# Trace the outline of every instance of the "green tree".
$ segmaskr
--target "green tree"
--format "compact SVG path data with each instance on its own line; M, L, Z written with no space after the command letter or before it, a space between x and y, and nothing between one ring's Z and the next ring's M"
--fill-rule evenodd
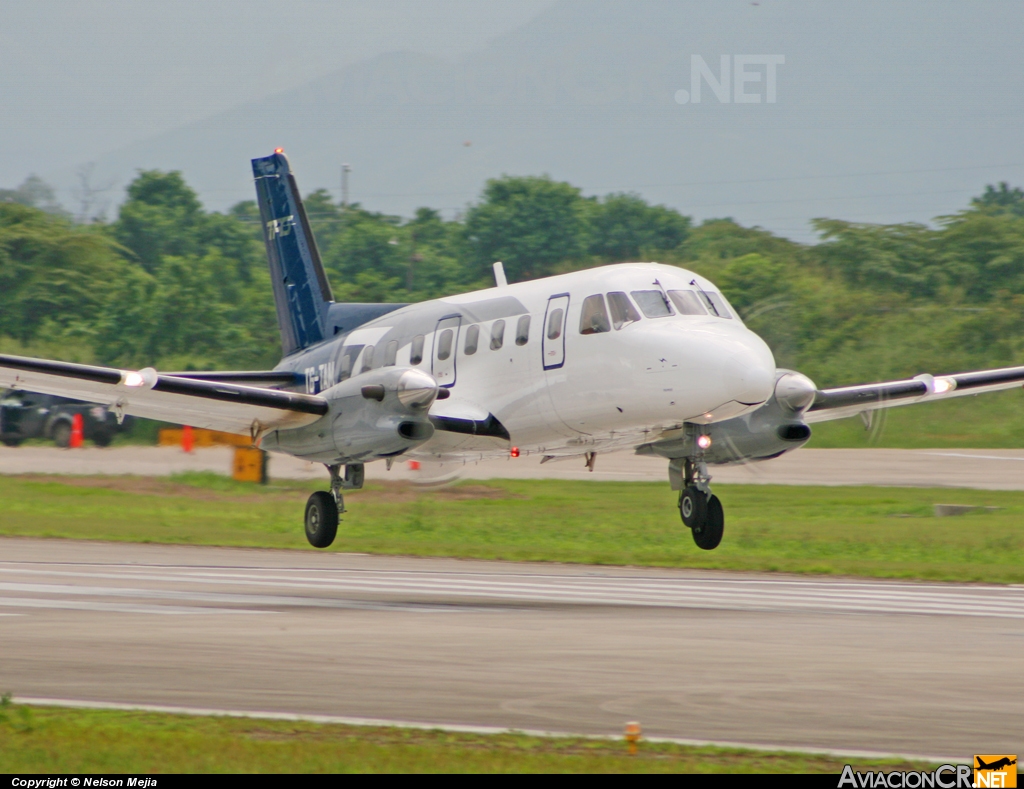
M113 227L114 236L150 274L156 272L164 256L184 256L196 254L200 248L199 231L205 217L196 193L187 185L180 171L167 172L142 170L128 188L126 202L121 205L118 218Z
M42 327L48 323L52 330L87 326L110 305L109 285L124 274L127 266L104 235L90 228L83 228L34 208L14 203L0 203L0 333L24 341L37 337Z
M815 219L813 224L825 243L818 245L817 252L820 260L825 267L839 274L851 285L878 290L890 290L922 296L935 296L943 285L949 283L949 274L940 257L936 232L922 224L871 225L828 219Z
M589 235L588 217L590 205L581 195L579 189L567 183L553 181L550 177L504 177L487 181L481 202L471 207L466 215L465 234L468 244L468 262L475 270L476 277L485 277L494 261L502 261L509 279L515 281L550 275L561 263L580 259L586 254Z
M1006 181L999 183L998 187L988 185L982 195L972 200L972 206L976 208L994 213L1009 213L1024 217L1024 191L1018 187L1011 189Z
M639 259L643 250L674 250L685 241L691 226L691 220L672 209L662 206L651 206L636 194L610 194L599 202L595 201L589 216L589 235L588 252L609 262L620 262Z
M67 213L57 200L53 188L37 176L33 174L28 176L17 189L0 189L0 203L9 202L40 209L48 213L66 217Z

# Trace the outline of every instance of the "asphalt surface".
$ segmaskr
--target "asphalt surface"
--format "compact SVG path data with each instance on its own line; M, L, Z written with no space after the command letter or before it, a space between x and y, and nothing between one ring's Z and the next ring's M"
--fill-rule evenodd
M864 485L974 488L1000 490L1024 490L1024 450L973 450L801 449L771 461L711 469L715 482L746 484L829 485ZM230 474L233 449L224 447L204 448L187 454L177 447L130 446L104 449L92 447L66 451L51 447L29 447L9 448L0 446L0 474L38 473L57 474L133 474L158 477L190 470ZM581 458L541 464L538 456L443 465L425 464L416 472L405 462L396 463L389 472L381 461L366 466L367 479L415 480L456 474L465 479L536 478L667 482L667 461L620 452L598 456L594 472L587 471ZM277 454L270 456L271 478L328 480L324 466Z
M640 720L648 735L768 745L949 756L1020 751L1024 717L1021 647L1024 643L1024 588L825 579L649 569L576 567L178 546L136 545L0 538L0 688L17 696L323 715L616 735L627 720Z

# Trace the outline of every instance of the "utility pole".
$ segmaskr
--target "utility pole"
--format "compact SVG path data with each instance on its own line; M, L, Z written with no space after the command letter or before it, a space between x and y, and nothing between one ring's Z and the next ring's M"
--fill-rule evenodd
M351 166L347 163L343 163L341 166L341 191L342 209L347 210L349 202L349 195L348 176L351 171Z

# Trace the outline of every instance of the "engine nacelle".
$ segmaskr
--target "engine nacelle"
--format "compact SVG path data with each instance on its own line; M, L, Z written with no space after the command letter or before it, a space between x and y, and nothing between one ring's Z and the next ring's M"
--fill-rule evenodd
M435 432L427 413L440 392L437 383L431 376L418 369L392 367L376 369L341 382L320 393L329 403L329 412L316 422L300 428L275 431L264 437L260 447L270 451L279 451L309 460L331 464L360 463L398 455L429 440Z
M811 437L811 429L803 420L803 415L813 402L816 390L815 384L803 374L786 370L778 370L773 395L764 405L754 411L739 417L707 425L686 424L674 435L665 436L662 440L644 445L637 450L638 454L658 455L669 458L700 457L709 464L724 464L773 458L804 445Z

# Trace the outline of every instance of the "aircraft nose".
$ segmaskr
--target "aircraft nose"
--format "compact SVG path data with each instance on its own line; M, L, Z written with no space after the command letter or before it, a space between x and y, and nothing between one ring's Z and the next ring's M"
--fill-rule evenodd
M734 357L727 363L724 374L726 384L732 393L735 400L744 404L753 404L765 402L771 395L774 378L774 364L770 370L763 365L763 360L758 356L749 354L744 357Z
M773 355L762 339L751 333L741 338L732 337L724 338L719 347L723 383L728 391L731 398L743 404L760 404L770 398L774 387L776 370Z

